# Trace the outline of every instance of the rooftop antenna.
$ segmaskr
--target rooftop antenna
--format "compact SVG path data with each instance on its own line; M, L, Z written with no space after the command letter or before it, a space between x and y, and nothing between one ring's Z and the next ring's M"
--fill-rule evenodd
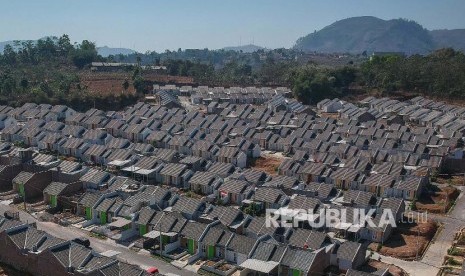
M242 46L242 42L241 37L240 35L240 41L239 46Z

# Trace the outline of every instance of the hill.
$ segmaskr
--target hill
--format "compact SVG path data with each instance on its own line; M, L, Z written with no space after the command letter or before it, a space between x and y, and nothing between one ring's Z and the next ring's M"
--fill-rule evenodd
M403 19L384 20L370 16L364 16L345 19L336 22L320 30L302 37L298 39L294 47L299 50L329 53L336 52L343 53L347 52L352 53L361 53L366 50L369 53L376 51L383 52L403 52L407 54L425 54L439 48L448 47L452 47L458 49L464 49L465 41L463 34L465 30L451 30L429 31L416 22Z
M102 56L103 57L107 57L111 55L113 55L115 56L120 54L125 55L133 54L137 52L136 51L131 49L125 48L113 48L106 46L102 46L104 47L97 47L98 54Z
M447 47L451 47L457 50L460 50L465 51L465 29L456 29L454 30L435 30L431 31L431 34L435 43L436 47L440 48Z
M256 52L254 51L261 50L265 50L265 48L263 47L251 44L247 44L249 45L237 46L233 46L225 47L222 49L228 51L230 50L238 52L249 53Z

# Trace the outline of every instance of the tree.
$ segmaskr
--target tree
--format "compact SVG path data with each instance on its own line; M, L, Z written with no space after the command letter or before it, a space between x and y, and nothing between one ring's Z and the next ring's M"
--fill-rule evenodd
M124 91L128 91L127 90L129 87L129 82L126 78L122 84L122 88L123 86Z
M4 48L3 53L4 61L5 59L6 63L11 65L16 63L16 53L13 48L10 44L7 44Z
M83 40L81 44L74 48L71 55L71 59L77 68L81 69L86 65L96 60L98 55L96 49L95 44L87 40Z

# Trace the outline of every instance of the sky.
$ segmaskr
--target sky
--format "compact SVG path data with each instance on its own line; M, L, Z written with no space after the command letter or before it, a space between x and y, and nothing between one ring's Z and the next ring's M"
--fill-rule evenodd
M235 0L134 0L130 1L116 0L0 0L0 41L37 39L46 36L68 34L73 42L85 39L95 42L100 46L131 48L140 52L157 51L197 48L217 49L227 46L247 45L251 43L269 48L292 47L298 38L344 18L369 15L385 19L405 18L416 21L428 29L448 29L465 28L465 0Z

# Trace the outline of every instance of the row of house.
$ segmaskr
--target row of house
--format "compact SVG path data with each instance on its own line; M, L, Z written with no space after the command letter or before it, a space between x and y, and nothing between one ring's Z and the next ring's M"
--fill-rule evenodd
M46 232L39 230L33 225L20 222L20 221L7 219L0 216L0 262L11 266L23 273L27 273L35 275L97 275L101 276L110 275L130 275L138 276L147 275L147 272L137 266L126 263L110 257L107 257L91 249L83 246L71 241L58 238Z

